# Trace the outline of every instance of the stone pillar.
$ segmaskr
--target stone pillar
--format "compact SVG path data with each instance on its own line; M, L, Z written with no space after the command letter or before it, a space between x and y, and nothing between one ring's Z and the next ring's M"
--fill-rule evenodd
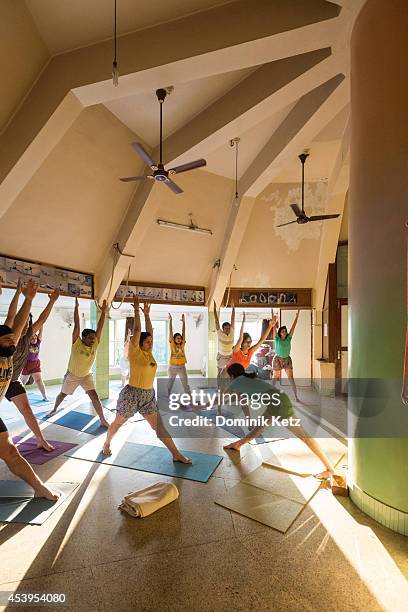
M407 241L408 231L405 225L408 218L408 86L407 69L408 47L408 0L368 0L357 18L352 37L351 50L351 159L349 233L350 310L349 378L363 381L359 393L349 394L349 416L351 498L362 510L389 528L408 535L408 409L401 400L406 326Z

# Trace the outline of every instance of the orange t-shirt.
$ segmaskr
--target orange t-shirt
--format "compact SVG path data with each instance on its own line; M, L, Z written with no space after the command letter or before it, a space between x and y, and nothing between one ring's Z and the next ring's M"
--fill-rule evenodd
M227 364L226 367L227 368L231 365L235 363L238 363L242 365L245 369L249 367L252 357L253 353L255 352L255 348L250 348L246 356L240 348L237 352L233 353L231 358Z

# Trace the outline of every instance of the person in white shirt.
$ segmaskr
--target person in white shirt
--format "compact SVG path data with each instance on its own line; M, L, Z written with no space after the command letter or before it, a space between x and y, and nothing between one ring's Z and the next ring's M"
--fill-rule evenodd
M225 321L220 327L219 316L215 300L214 303L214 315L218 341L217 365L219 378L229 360L231 359L234 343L235 306L233 302L231 304L232 308L231 323Z

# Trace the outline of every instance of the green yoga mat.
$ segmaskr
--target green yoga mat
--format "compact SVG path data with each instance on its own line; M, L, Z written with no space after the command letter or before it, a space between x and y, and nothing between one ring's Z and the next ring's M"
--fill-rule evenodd
M113 445L113 455L107 457L102 454L100 441L94 440L80 447L66 452L64 456L95 462L142 471L182 478L206 483L222 459L221 456L189 451L180 451L186 456L192 460L192 465L173 462L170 452L164 447L145 445L136 443L126 442L116 452Z
M79 483L48 483L50 487L62 493L59 499L55 502L49 501L44 498L34 498L32 488L22 481L0 481L0 522L13 523L19 523L35 525L42 525L51 515L72 493L79 485Z

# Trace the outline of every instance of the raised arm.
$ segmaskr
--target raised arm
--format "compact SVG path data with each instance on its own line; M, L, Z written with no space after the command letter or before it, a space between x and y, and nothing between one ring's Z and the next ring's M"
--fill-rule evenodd
M130 343L135 347L139 346L141 331L140 311L139 310L140 306L138 298L134 298L133 304L134 312L134 322L133 335L130 340Z
M254 352L258 349L260 345L264 342L270 333L273 328L275 327L277 318L273 316L269 323L268 327L267 327L257 343L253 346L251 348Z
M169 341L170 343L173 339L173 327L172 316L170 312L169 315Z
M42 311L39 317L33 324L32 329L34 334L38 332L42 328L49 316L55 303L58 299L61 293L58 288L48 295L49 299L49 302L45 309Z
M153 328L150 317L150 305L148 302L144 302L143 307L143 311L145 319L145 321L146 331L151 334L153 340Z
M240 335L236 343L233 348L233 353L235 353L240 349L243 339L244 330L244 326L246 318L245 312L244 312L241 326L240 331Z
M185 341L185 316L183 312L181 319L182 321L182 339L184 343Z
M232 301L231 305L232 305L231 325L232 329L234 327L235 323L235 305L233 301Z
M37 292L38 285L31 280L29 280L26 286L22 291L22 292L25 297L23 304L20 309L15 316L14 321L12 327L15 338L15 344L17 345L30 313L32 302Z
M74 317L74 326L72 336L72 343L74 344L78 339L80 335L80 329L79 308L79 303L77 298L75 298Z
M21 281L19 278L15 293L11 302L9 306L7 317L4 323L10 327L13 327L14 321L16 316L19 298L22 291Z
M217 332L218 331L220 330L219 316L218 315L216 303L217 302L213 301L213 308L215 323Z
M298 320L300 314L300 310L298 310L293 323L290 330L289 335L292 336L295 330Z
M107 301L103 300L102 306L101 308L101 312L98 323L96 332L96 336L99 343L102 332L104 326L107 309Z

